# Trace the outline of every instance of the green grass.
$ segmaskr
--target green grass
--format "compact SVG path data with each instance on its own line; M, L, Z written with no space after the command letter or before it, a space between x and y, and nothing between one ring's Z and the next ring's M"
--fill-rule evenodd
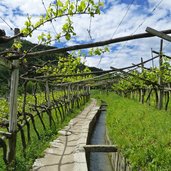
M67 125L70 120L80 113L80 111L86 106L83 106L79 108L81 109L74 109L74 111L72 113L68 114L64 122L63 123L59 123L55 125L53 125L50 129L49 124L49 122L47 114L46 113L43 117L44 123L46 123L47 130L45 131L44 132L43 127L38 118L37 117L35 121L36 123L36 127L38 130L41 136L41 140L38 140L37 136L32 126L31 127L31 141L26 150L26 158L24 158L23 154L21 138L20 137L20 133L17 134L17 149L16 162L16 166L15 170L18 171L29 171L35 159L39 157L43 156L43 151L49 146L49 142L57 138L58 136L57 132L66 125ZM2 159L2 151L0 148L0 171L5 171L5 165ZM26 134L26 127L24 130ZM52 117L55 119L55 116ZM55 115L53 111L53 115Z
M150 106L156 107L156 96L154 90L153 90L150 96ZM139 101L139 93L138 92L134 92L134 95L133 100L138 101ZM145 103L149 104L149 100L148 102L146 102L147 96L148 98L149 93L147 90L144 97L144 103ZM164 94L163 101L163 109L165 109L167 100ZM168 107L167 111L171 112L171 100L169 100ZM130 94L127 94L129 95L125 97L130 97L131 99Z
M140 168L144 171L171 171L171 117L170 113L163 110L160 111L154 108L147 105L142 105L135 101L121 97L115 94L111 93L107 96L106 93L93 92L93 97L106 101L108 105L107 112L107 120L106 122L109 135L113 144L117 144L119 148L123 154L129 161L133 167L133 170L139 170Z

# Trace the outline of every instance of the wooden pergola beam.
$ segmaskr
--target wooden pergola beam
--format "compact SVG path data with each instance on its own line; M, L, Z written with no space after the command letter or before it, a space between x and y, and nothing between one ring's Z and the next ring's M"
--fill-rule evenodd
M22 58L21 57L25 56L26 58L30 57L34 57L38 55L42 55L57 53L62 53L64 52L77 50L90 48L103 46L116 43L132 40L144 38L154 37L154 35L150 33L139 33L141 34L130 35L116 38L103 41L95 42L93 43L83 44L71 46L60 48L58 50L58 48L41 51L34 52L26 54L26 55L22 53L21 54L13 55L5 58L11 60ZM163 30L159 32L161 32L165 34L171 34L171 29L167 30Z
M152 50L152 53L154 53L158 55L160 55L160 52L159 52ZM171 56L170 56L163 54L162 55L169 59L171 59Z
M150 27L147 27L146 30L146 32L154 36L156 36L163 39L168 41L171 42L171 36L168 35L160 31L158 31Z

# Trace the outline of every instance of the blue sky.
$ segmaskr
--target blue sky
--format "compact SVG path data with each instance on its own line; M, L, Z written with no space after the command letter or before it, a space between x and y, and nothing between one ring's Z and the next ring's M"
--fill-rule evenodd
M149 26L159 30L170 29L170 25L171 1L169 0L110 0L104 0L105 4L100 15L95 16L91 21L91 35L94 41L98 41L105 40L113 38L132 34L137 33L145 32L146 27ZM108 69L112 66L117 67L124 67L139 62L142 56L145 60L151 57L151 48L157 51L159 50L159 46L160 38L152 38L148 39L142 39L131 41L124 43L119 43L110 45L111 52L103 55L102 58L98 56L96 57L86 57L86 64L90 66L96 66L100 67L104 69ZM45 11L42 5L41 0L0 0L0 15L12 28L16 27L23 28L26 18L27 14L32 15L32 18L35 22L39 16L45 13ZM87 43L92 42L88 33L87 30L90 24L90 16L75 16L73 20L77 36L67 42L63 39L61 42L60 47L65 46L70 46L76 44ZM29 41L36 43L38 34L43 30L52 32L52 36L54 33L54 31L51 24L47 24L42 28L35 32L31 38L28 38ZM53 23L57 32L61 30L61 26L64 22L64 19L56 19L58 20L53 22ZM5 29L8 35L12 35L13 33L5 23L0 19L1 29ZM169 56L170 43L164 41L164 50ZM44 0L46 6L51 3L51 0ZM130 7L131 1L133 3ZM119 27L117 26L121 23ZM99 63L100 59L101 60L100 64Z
M144 5L148 6L148 4L149 4L147 0L135 0L134 3L135 4L140 5ZM133 0L120 0L120 3L131 4Z

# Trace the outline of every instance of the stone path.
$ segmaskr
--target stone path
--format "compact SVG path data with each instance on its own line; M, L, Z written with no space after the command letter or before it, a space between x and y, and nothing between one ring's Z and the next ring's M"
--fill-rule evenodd
M40 158L36 160L33 166L32 171L86 171L88 170L86 160L85 152L83 146L86 145L88 135L89 125L92 120L96 114L99 108L99 107L96 106L96 101L97 100L93 99L90 105L83 110L78 116L70 121L68 125L63 130L59 131L60 136L57 139L50 143L50 148L46 149L44 158Z

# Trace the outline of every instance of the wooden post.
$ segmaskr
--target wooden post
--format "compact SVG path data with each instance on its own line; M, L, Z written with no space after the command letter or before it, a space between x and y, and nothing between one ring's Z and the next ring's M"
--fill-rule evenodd
M68 87L68 92L67 97L68 95L68 99L70 102L70 98L71 88L71 84L69 84Z
M11 138L9 138L8 149L7 159L8 163L11 167L14 167L15 165L16 146L17 134L16 132L17 128L17 93L18 89L19 75L19 60L14 60L12 63L13 67L11 76L11 80L10 97L10 109L9 114L10 112L9 121L9 133L11 133ZM15 28L14 33L16 35L20 33L19 29Z
M140 101L143 105L144 101L144 88L142 86L140 91L142 92L140 93L141 95ZM143 74L144 70L143 58L141 58L141 71Z
M46 80L46 93L47 97L48 107L50 107L50 102L51 104L50 99L50 94L49 87L48 80Z
M91 88L89 84L88 91L89 95L90 94L90 90Z
M152 48L151 47L151 52L152 64L152 68L154 68L154 64L153 53Z
M72 94L71 89L71 84L69 84L68 87L68 92L67 97L68 95L67 99L68 97L68 103L67 101L68 107L69 112L68 110L69 113L71 110L71 99L72 99L71 95L72 97L71 92Z
M162 80L163 72L162 66L163 62L162 54L163 44L163 39L161 39L160 47L160 51L159 64L160 76L159 74L158 84L160 85L158 95L158 109L161 110L163 106L163 87L162 89L163 83L163 78Z

